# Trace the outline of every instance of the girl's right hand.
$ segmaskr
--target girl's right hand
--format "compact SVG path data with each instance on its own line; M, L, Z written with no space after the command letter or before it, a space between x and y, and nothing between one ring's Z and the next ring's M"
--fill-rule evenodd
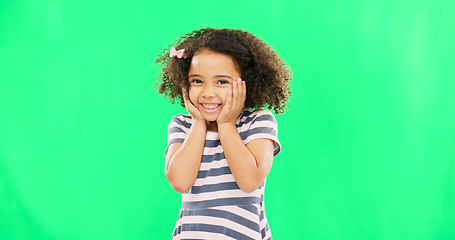
M205 120L201 113L200 112L194 105L189 98L188 92L186 89L182 88L182 93L185 105L186 108L194 120Z

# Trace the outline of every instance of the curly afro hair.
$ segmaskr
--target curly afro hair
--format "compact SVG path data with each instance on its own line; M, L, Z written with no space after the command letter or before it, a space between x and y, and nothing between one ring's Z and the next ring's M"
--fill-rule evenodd
M287 102L292 94L290 88L290 83L292 79L292 73L290 69L286 64L270 46L252 34L242 30L229 29L203 28L186 34L162 51L154 62L160 65L161 71L159 78L159 93L170 99L172 103L179 102L184 108L184 101L182 95L182 88L189 89L188 73L190 68L192 57L202 49L206 49L231 56L241 75L242 80L246 82L247 92L245 103L245 108L250 109L268 108L276 113L283 113L286 109ZM178 49L185 49L186 58L169 57L169 52L171 47Z

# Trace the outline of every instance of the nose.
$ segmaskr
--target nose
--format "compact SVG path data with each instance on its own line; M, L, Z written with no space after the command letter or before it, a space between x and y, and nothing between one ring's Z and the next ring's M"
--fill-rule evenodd
M214 87L209 84L208 84L206 85L205 85L202 92L202 96L206 98L209 98L214 97L215 93L215 91Z

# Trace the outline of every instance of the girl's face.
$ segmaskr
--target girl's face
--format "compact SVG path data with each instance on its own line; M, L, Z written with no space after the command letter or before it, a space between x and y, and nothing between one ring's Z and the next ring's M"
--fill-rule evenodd
M241 77L241 75L230 56L206 49L204 49L194 55L192 59L188 75L190 85L189 92L189 98L191 101L201 113L204 118L210 123L207 124L214 124L226 101L228 91L232 89L232 84L236 79Z

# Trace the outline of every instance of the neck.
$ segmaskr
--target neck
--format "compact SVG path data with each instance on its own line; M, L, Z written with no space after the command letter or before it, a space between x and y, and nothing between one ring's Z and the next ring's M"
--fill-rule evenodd
M217 122L215 121L207 121L207 130L214 131L218 131L218 129Z

